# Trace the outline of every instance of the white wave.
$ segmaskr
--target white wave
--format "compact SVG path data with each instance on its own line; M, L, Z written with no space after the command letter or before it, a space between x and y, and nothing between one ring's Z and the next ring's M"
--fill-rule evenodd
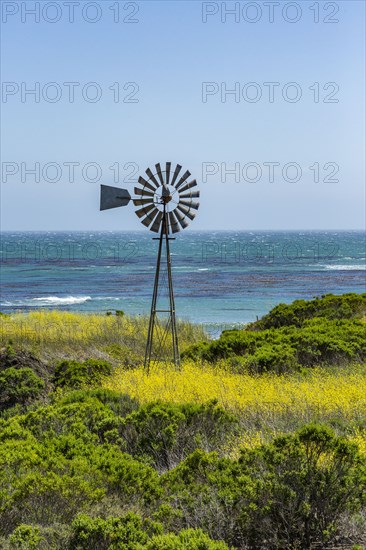
M93 299L96 301L119 301L124 298L119 297L107 296L105 297L97 297Z
M31 301L33 306L35 301L39 306L50 305L65 305L80 304L93 299L89 296L72 296L62 297L52 296L43 297L33 298Z
M209 271L209 268L199 268L200 269L196 270L200 272Z
M326 269L333 270L357 270L362 271L366 270L366 265L352 264L347 264L341 265L337 264L339 265L326 265L320 266Z

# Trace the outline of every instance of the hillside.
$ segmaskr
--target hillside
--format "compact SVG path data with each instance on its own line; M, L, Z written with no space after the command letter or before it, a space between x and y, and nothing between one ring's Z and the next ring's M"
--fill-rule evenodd
M130 318L122 315L91 316L54 312L42 312L1 316L0 390L0 549L187 550L341 548L360 550L366 545L366 323L366 295L347 294L279 305L260 320L240 331L225 331L218 340L209 341L201 328L185 323L178 324L184 359L181 371L167 364L156 364L147 376L142 367L147 320Z

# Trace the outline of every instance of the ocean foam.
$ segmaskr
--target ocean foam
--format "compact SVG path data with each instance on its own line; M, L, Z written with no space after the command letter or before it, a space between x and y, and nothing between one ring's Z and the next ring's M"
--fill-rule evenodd
M326 265L320 266L326 269L333 270L356 270L361 271L366 270L366 265L352 264L354 265L347 264L343 264L345 265Z
M89 296L69 296L65 297L49 296L46 297L42 297L34 298L30 300L33 304L33 306L36 301L39 306L52 305L65 305L80 304L93 299Z

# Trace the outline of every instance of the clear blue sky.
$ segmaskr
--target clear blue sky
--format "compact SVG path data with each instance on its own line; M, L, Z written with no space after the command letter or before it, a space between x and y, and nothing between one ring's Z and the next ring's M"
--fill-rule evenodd
M37 2L2 2L2 77L5 93L2 97L2 230L62 230L143 229L131 207L99 213L99 183L115 185L111 165L120 165L121 186L133 191L133 184L121 181L138 166L140 173L157 162L179 162L194 174L202 189L201 207L192 229L361 229L365 223L365 157L364 123L365 5L363 1L319 2L297 1L302 10L298 22L287 22L300 14L284 0L274 7L274 22L269 22L269 7L262 2L239 2L240 13L222 22L221 2L177 1L118 2L105 0L85 9L87 2L75 2L74 23L69 22L69 5L62 1L42 13L45 2L40 2L40 23L23 10L33 8ZM226 102L221 101L219 91L202 102L202 82L214 82L213 91L239 86L240 97L226 96ZM123 90L127 82L138 84L137 103L114 102L114 92L108 88L118 81L121 99L134 91L134 84ZM90 82L96 82L103 95L95 104L84 100L81 90ZM282 91L288 82L296 82L303 95L297 103L283 100ZM282 167L294 161L302 168L299 182L284 181ZM88 163L98 163L102 176L99 182L86 182L81 169ZM21 92L40 83L40 102L29 94L22 103ZM240 166L239 182L231 175L223 182L222 162L228 169ZM50 162L62 168L59 182L50 182L56 172L51 166L44 179L42 172ZM257 163L263 172L260 181L245 181L255 177L253 169L246 172L248 163ZM78 82L74 102L70 104L66 82ZM34 182L34 175L21 173L39 162L40 182ZM269 102L267 82L277 82L273 104ZM68 163L76 162L74 182L70 181ZM269 162L276 162L273 181L269 181ZM258 89L263 97L256 103L248 101ZM51 98L61 89L61 99L53 103L41 97ZM326 182L337 164L336 182ZM201 12L218 10L204 22ZM83 7L87 18L101 17L93 24L83 19ZM319 6L319 23L314 22L314 6ZM113 22L119 4L121 22ZM295 179L294 168L289 167L288 179ZM85 91L92 97L96 89L88 86ZM287 97L291 98L297 90L290 86ZM315 102L316 87L319 82L319 102ZM319 162L319 182L315 181L316 167ZM339 23L325 23L323 19L338 19ZM217 173L204 178L207 168ZM91 167L86 179L92 179L95 173ZM233 8L236 2L226 2L227 9ZM326 96L339 102L324 103ZM135 19L136 23L123 22L122 18ZM252 81L257 87L244 87Z

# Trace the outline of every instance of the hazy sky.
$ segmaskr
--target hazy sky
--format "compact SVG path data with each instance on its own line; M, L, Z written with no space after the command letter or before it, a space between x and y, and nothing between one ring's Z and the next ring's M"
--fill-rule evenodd
M292 2L108 1L12 2L2 1L2 230L62 230L143 229L131 206L99 213L99 183L122 186L133 192L133 182L147 167L159 162L179 162L201 182L201 209L191 229L358 229L365 225L364 39L365 5L363 1L313 2Z

